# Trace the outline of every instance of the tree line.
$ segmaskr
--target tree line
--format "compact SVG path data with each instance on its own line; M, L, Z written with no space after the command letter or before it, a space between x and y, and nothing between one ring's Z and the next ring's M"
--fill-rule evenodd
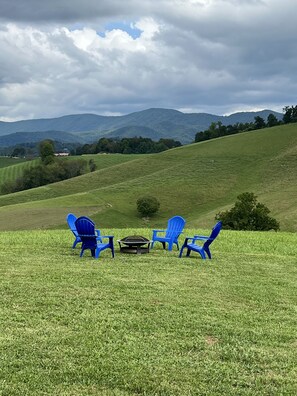
M79 155L86 154L109 153L134 154L141 154L156 153L160 152L165 151L172 148L182 146L181 142L170 139L166 139L162 138L156 142L149 138L137 137L131 138L125 138L121 139L117 138L101 138L96 142L92 144L86 144L79 146L74 150L71 151L71 154Z
M269 114L266 121L262 117L258 116L254 117L254 122L238 123L231 125L224 126L221 121L211 123L208 129L196 133L195 138L195 142L203 141L219 137L235 134L248 131L260 129L268 127L272 127L277 125L297 122L297 106L287 106L283 108L284 114L282 120L278 120L276 116L272 113Z
M70 161L63 158L57 158L54 154L54 146L53 142L49 140L46 140L41 142L39 146L40 158L41 160L39 164L29 169L24 169L22 176L14 180L8 180L1 185L1 193L6 194L24 190L41 186L78 176L86 173L88 164L86 160L80 159ZM90 171L93 171L95 166L94 162L90 159L89 164Z

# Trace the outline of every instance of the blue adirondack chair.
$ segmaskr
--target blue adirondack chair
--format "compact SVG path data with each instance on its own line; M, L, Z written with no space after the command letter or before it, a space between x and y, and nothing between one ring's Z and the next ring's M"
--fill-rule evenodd
M112 257L114 257L114 253L113 236L100 236L100 241L98 240L98 236L96 232L94 223L86 216L82 216L75 221L75 225L78 233L79 238L80 238L82 243L80 257L83 257L84 251L88 249L91 250L92 257L99 258L100 252L106 249L111 249ZM108 242L103 244L102 240L104 238L108 238Z
M218 222L213 228L211 233L210 236L203 236L195 235L193 238L187 237L181 249L179 256L181 259L184 248L187 248L187 252L186 256L189 256L191 251L195 251L201 255L202 259L206 259L206 254L211 260L211 253L209 247L211 243L215 240L219 233L222 227L222 222ZM199 240L201 241L205 241L203 245L204 246L200 246L195 243ZM189 244L189 241L193 241L191 242Z
M173 245L174 244L178 245L176 246L179 251L178 238L183 231L185 224L185 220L180 216L174 216L168 220L167 230L156 230L158 229L153 230L153 232L151 248L153 248L155 242L161 242L163 246L164 250L166 247L166 243L168 243L168 251L172 251ZM159 236L158 233L165 233L165 235L163 236Z
M82 242L78 234L76 227L75 222L77 218L74 214L70 213L69 213L66 218L68 225L73 234L75 238L72 248L74 249L78 243ZM100 230L95 230L97 235L97 239L102 242L100 234Z
M75 224L75 222L77 218L74 214L70 213L69 213L66 218L68 225L73 234L75 238L72 248L74 249L76 247L77 243L80 243L81 241L80 237L78 235L77 230Z

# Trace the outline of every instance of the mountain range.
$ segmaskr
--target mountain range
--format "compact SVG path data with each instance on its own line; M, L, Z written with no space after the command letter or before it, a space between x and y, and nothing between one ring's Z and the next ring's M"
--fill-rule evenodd
M153 108L121 116L105 116L93 114L85 114L67 115L57 118L24 120L12 122L6 122L0 121L0 147L7 147L24 143L34 143L46 139L50 139L64 143L91 143L98 140L103 137L117 137L121 138L139 136L150 138L157 141L161 138L170 138L179 141L184 144L193 142L195 138L195 134L208 128L212 122L220 122L224 125L240 123L253 122L255 117L259 116L266 121L269 114L274 114L278 119L282 119L283 114L269 110L265 110L254 112L239 112L226 116L222 116L205 113L184 113L172 109Z

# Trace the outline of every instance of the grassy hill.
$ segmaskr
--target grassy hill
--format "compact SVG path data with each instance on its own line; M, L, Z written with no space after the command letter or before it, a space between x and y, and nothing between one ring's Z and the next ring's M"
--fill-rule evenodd
M176 214L184 216L189 227L210 227L214 222L214 217L217 212L233 205L237 195L242 192L249 191L255 192L260 202L265 203L272 211L272 215L280 221L282 230L297 231L297 124L290 124L241 134L190 145L157 154L131 157L124 163L111 164L89 174L73 179L31 190L0 197L0 230L6 230L65 227L65 216L70 211L78 215L84 214L91 215L99 227L164 227L168 218ZM155 195L161 203L160 213L148 221L141 219L136 210L136 199L146 194ZM118 158L110 155L95 158Z
M0 157L0 182L2 183L8 180L14 180L19 177L22 176L24 168L25 169L29 169L37 164L37 160L28 161L28 160L16 158Z

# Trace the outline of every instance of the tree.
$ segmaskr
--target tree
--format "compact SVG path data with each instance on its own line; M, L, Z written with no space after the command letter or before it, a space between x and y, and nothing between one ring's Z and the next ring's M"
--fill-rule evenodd
M94 172L97 168L97 166L94 160L95 159L90 159L89 162L89 166L90 172Z
M270 113L267 118L267 125L268 127L272 127L278 125L279 123L279 122L276 116L272 113Z
M11 155L13 157L24 157L26 153L26 151L24 147L15 147Z
M45 140L41 142L39 146L39 153L42 161L44 165L47 165L53 162L54 162L55 158L54 153L54 145L53 141L49 140Z
M283 116L283 121L285 124L288 123L293 123L297 122L297 106L285 106L283 110L285 114Z
M279 222L275 219L269 216L270 210L263 204L257 202L257 198L253 192L246 192L239 195L238 196L234 207L227 211L218 213L215 218L223 222L223 228L227 229L240 230L260 231L279 230Z
M257 129L261 129L266 127L266 124L263 118L259 116L257 116L253 119L255 120L254 123L254 128Z
M154 214L159 210L160 204L160 203L157 198L156 198L152 196L146 196L139 198L137 201L137 209L140 214L146 217Z

